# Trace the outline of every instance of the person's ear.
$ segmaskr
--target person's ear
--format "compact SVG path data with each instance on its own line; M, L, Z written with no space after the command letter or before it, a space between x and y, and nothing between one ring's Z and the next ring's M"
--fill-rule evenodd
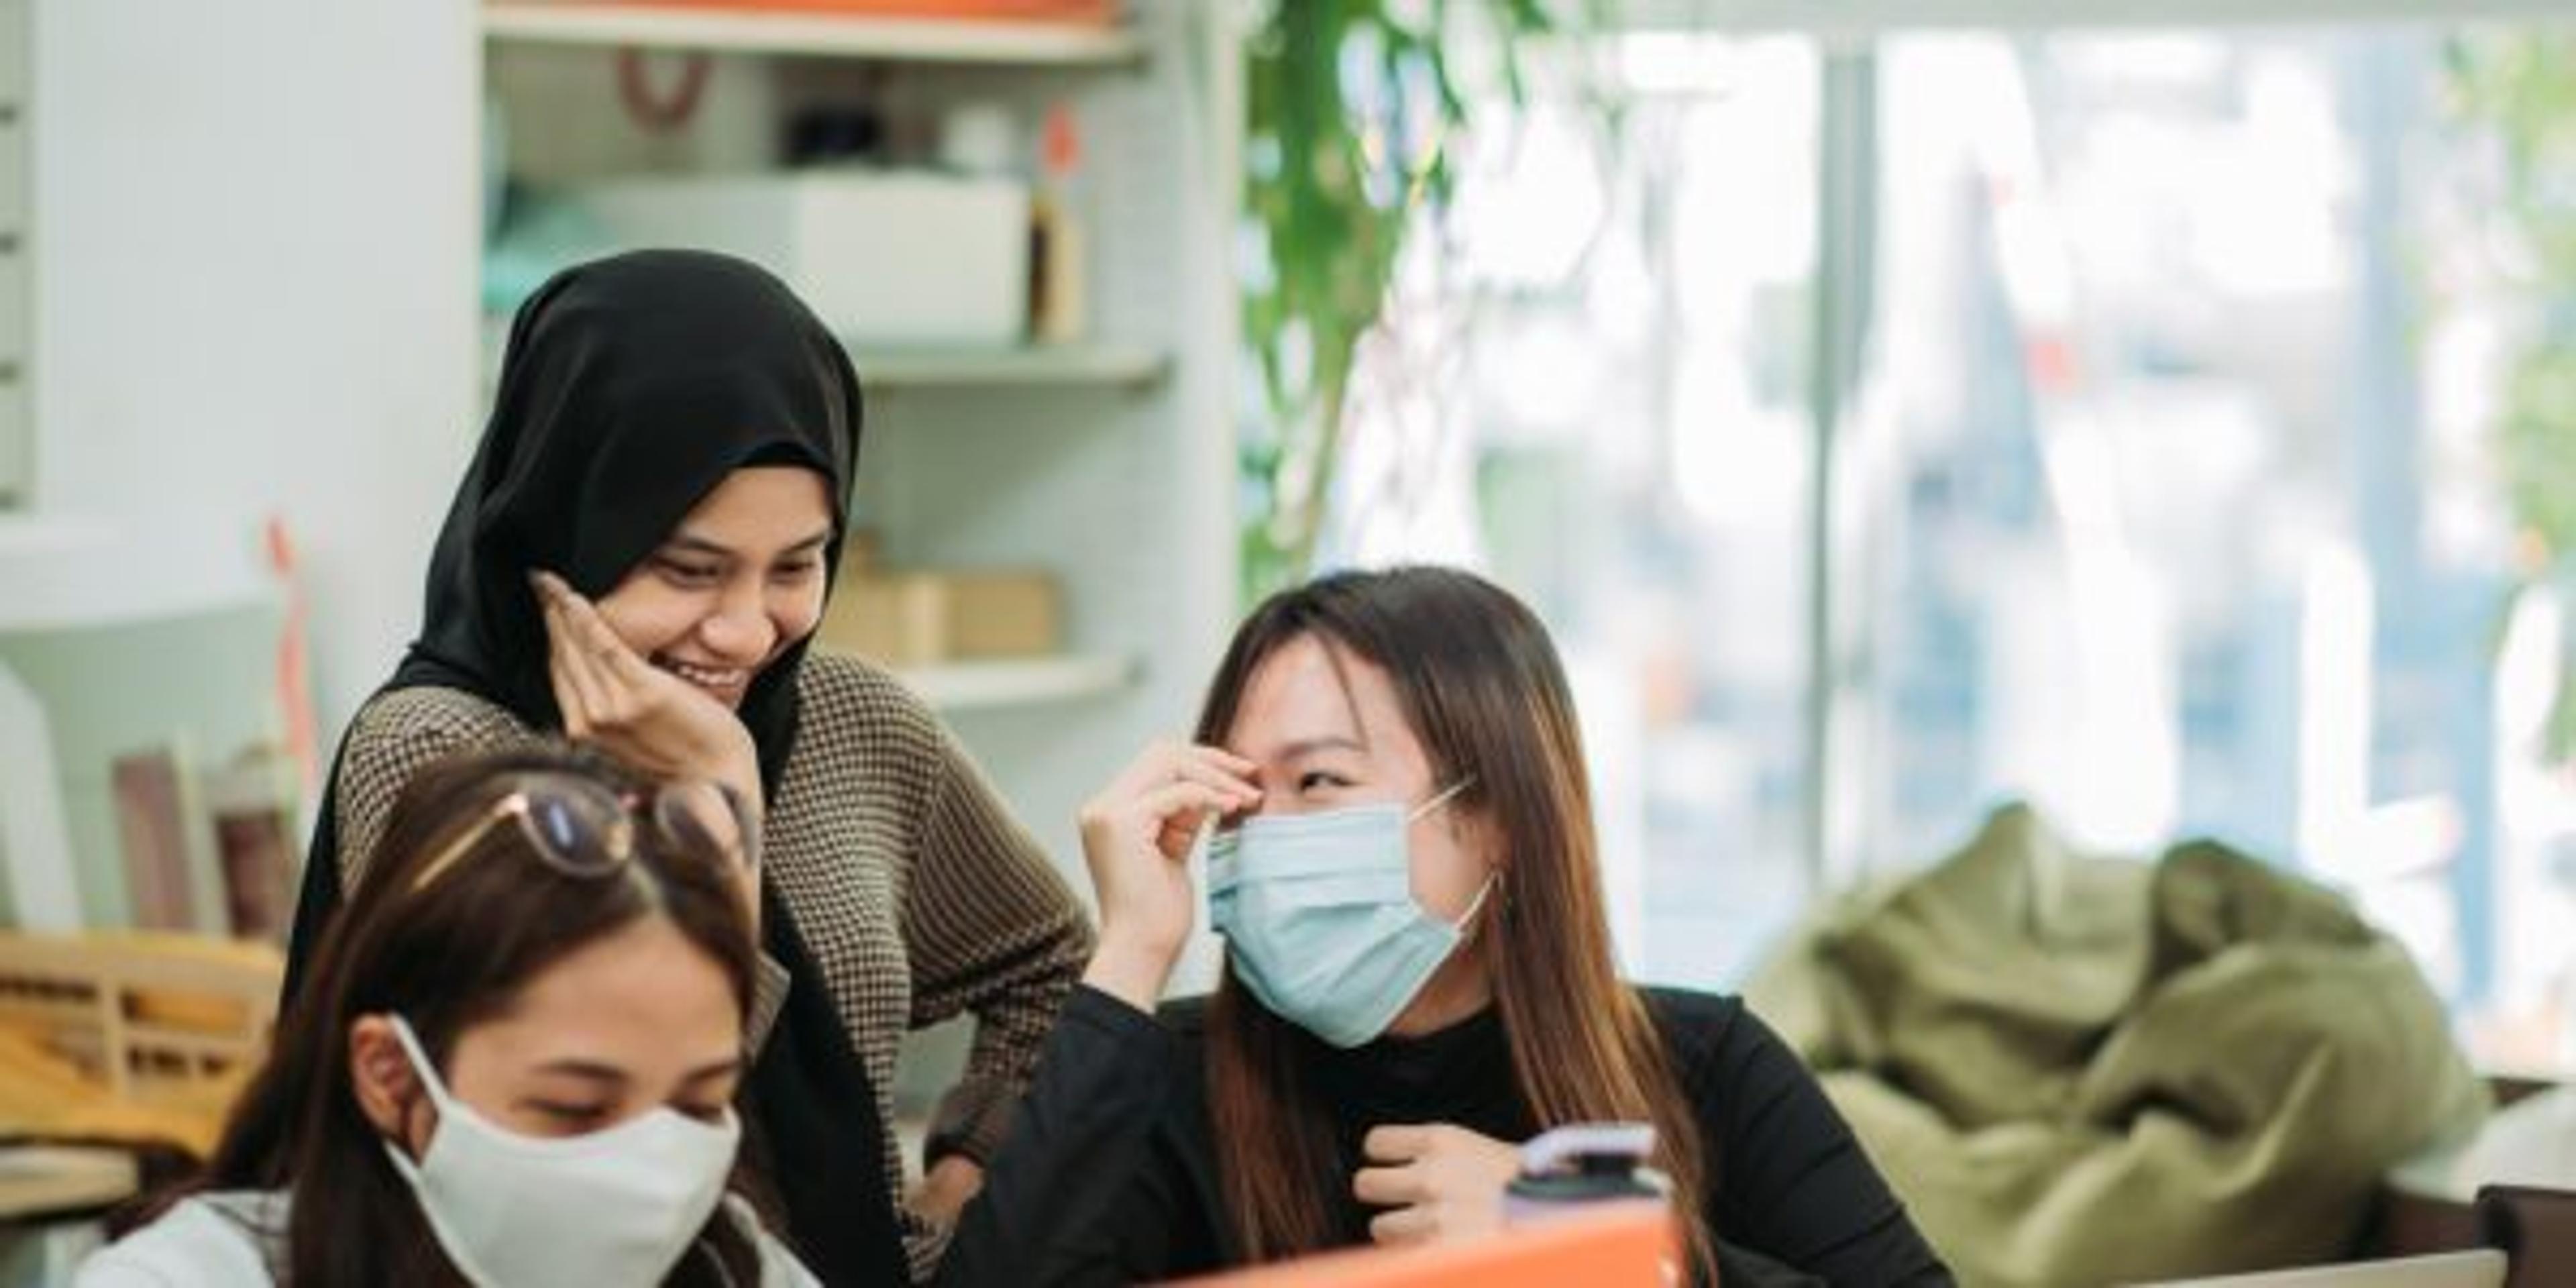
M385 1136L411 1146L411 1118L425 1091L390 1017L370 1014L353 1021L348 1036L348 1058L355 1097L361 1114Z

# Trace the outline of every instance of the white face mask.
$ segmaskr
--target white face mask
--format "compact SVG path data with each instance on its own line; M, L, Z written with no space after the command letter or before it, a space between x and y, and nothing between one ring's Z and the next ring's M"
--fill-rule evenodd
M411 1186L434 1234L456 1268L477 1288L559 1288L564 1285L640 1288L660 1283L696 1239L724 1194L739 1142L740 1124L731 1109L716 1123L699 1122L664 1105L606 1130L565 1138L530 1137L503 1129L450 1095L406 1020L395 1015L394 1028L439 1113L431 1141L417 1164L391 1140L385 1143L394 1166Z

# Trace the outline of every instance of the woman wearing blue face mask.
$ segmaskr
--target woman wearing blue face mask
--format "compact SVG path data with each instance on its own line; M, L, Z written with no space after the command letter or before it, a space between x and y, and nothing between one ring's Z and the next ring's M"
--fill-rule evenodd
M1705 1282L1946 1283L1949 1276L1793 1053L1734 999L1630 986L1617 977L1604 913L1577 721L1556 655L1534 615L1502 590L1461 571L1415 568L1334 576L1270 599L1240 629L1212 685L1194 744L1153 747L1085 808L1081 831L1103 918L1099 950L1058 1028L994 1173L1036 1172L1063 1155L1088 1161L1051 1210L998 1198L982 1229L1008 1228L1029 1251L1015 1269L1023 1282L1124 1284L1362 1243L1401 1244L1474 1236L1496 1228L1520 1142L1551 1126L1598 1119L1653 1123L1693 1278ZM1210 916L1228 951L1216 994L1151 1014L1193 921L1193 842L1213 824L1205 873ZM978 1243L973 1212L960 1246Z
M269 1062L245 1093L205 1179L154 1203L154 1219L84 1264L78 1288L315 1284L527 1286L806 1285L816 1283L731 1190L740 1127L733 1107L758 951L738 871L757 860L757 827L726 790L703 784L642 789L590 760L532 750L449 762L417 775L396 802L364 884L318 945L307 1004L286 1015Z

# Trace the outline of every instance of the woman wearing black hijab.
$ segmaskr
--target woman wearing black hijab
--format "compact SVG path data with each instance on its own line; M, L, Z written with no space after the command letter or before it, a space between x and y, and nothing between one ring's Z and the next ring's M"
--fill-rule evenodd
M447 754L561 736L596 745L654 776L712 778L759 804L764 822L756 887L766 948L747 1098L756 1149L784 1199L790 1238L828 1283L929 1279L953 1217L974 1188L1091 944L1083 914L1040 850L921 701L873 665L807 651L845 534L842 514L861 434L859 382L840 346L778 280L753 266L712 254L653 250L581 265L555 276L517 314L492 415L431 556L423 629L389 682L359 711L342 743L307 864L286 988L293 1005L299 967L411 774ZM893 1059L903 1032L970 1010L980 1021L966 1073L932 1127L929 1189L915 1205L897 1201L902 1165L888 1120Z

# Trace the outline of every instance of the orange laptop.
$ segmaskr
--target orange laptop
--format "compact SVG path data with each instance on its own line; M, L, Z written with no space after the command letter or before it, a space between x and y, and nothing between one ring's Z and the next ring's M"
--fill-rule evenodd
M1190 1281L1201 1288L1426 1288L1434 1284L1477 1288L1666 1288L1663 1265L1672 1241L1664 1207L1657 1203L1621 1203L1474 1241L1404 1249L1364 1249L1332 1253Z

